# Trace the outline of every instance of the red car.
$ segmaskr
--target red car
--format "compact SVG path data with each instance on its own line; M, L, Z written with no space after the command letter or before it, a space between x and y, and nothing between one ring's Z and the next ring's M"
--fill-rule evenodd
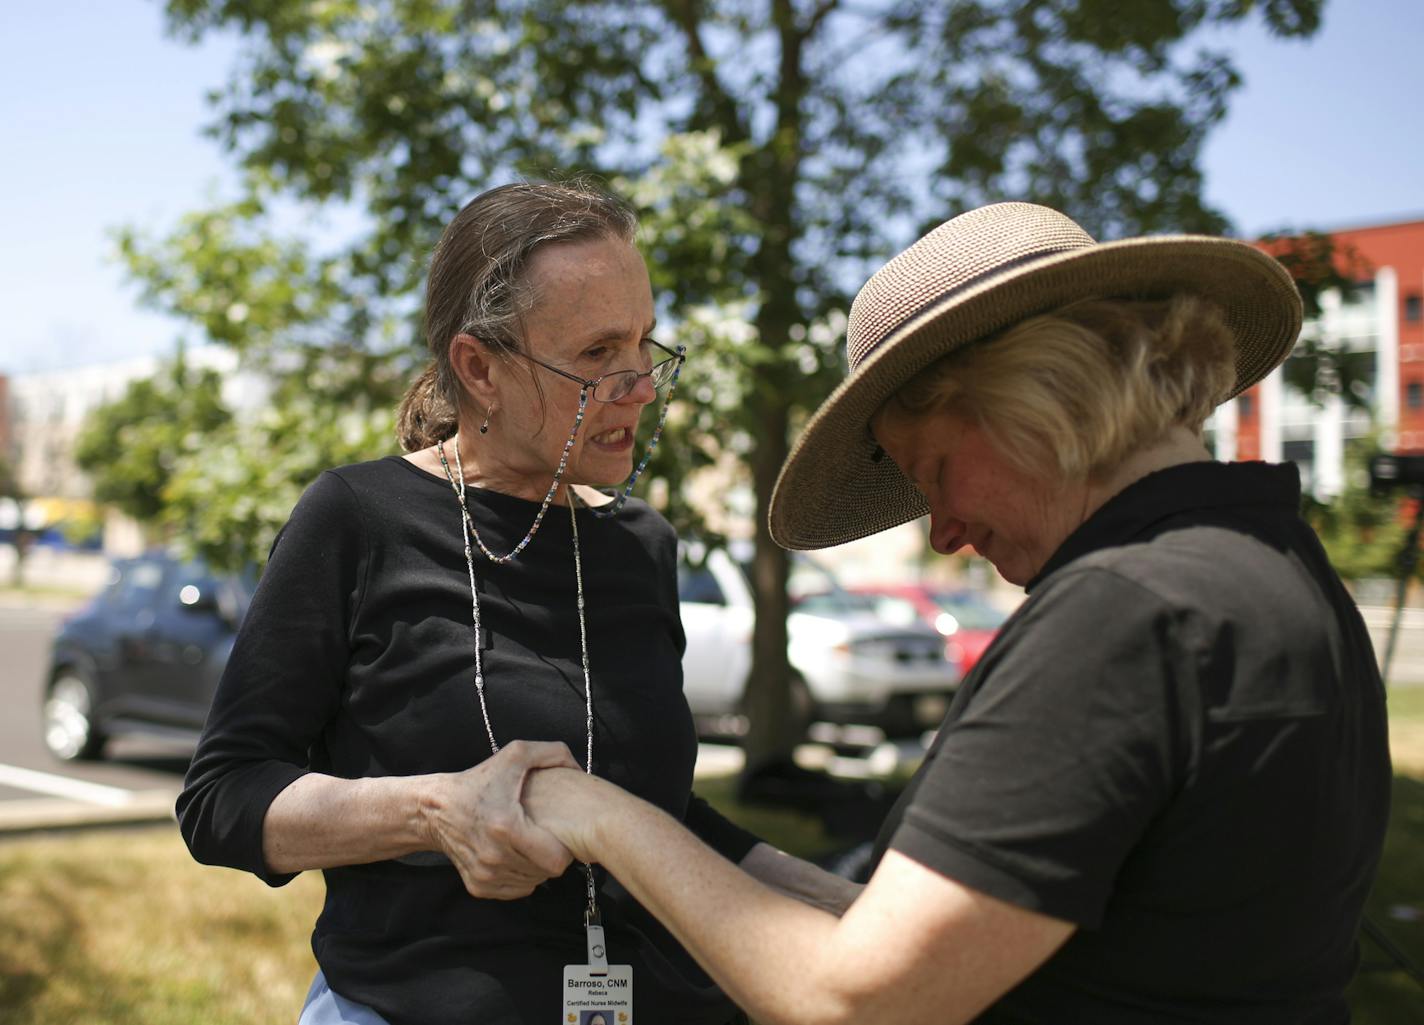
M945 638L947 658L959 664L961 677L973 667L1008 616L975 591L915 584L885 584L853 587L856 592L876 597L876 614L892 622L907 622L918 618L932 626Z

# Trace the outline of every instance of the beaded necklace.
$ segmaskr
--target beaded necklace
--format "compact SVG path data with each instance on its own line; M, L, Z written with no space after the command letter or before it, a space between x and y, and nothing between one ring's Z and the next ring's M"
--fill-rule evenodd
M441 447L442 464L460 505L465 556L471 596L474 643L475 683L481 712L492 754L499 752L500 746L495 736L487 706L482 665L481 619L471 540L472 534L477 538L466 500L466 485L457 442L455 447L456 473L452 474ZM570 488L568 494L576 582L577 606L581 648L581 662L585 685L586 773L592 774L594 724L590 668L585 617L585 603L581 563L581 554L576 513L577 498ZM588 900L587 921L597 921L598 914L595 883L591 864L584 863ZM509 562L523 547L534 533L532 529L516 549L497 562ZM488 555L488 550L481 543L480 548Z
M580 390L578 411L572 428L563 448L553 480L527 533L509 552L503 555L497 555L488 548L480 537L477 529L466 511L464 518L464 527L486 557L496 564L505 564L513 560L527 546L538 529L558 489L567 464L569 454L583 420L588 397L588 388ZM464 497L465 483L457 440L455 447L456 468L459 474L456 492L460 499L462 510L465 510ZM442 439L436 445L442 467L454 488L455 479L446 458Z

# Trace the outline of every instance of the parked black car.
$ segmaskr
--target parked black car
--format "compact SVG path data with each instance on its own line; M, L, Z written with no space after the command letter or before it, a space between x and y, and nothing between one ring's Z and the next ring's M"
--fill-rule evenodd
M154 733L197 738L256 582L253 574L231 576L212 573L200 563L182 561L162 552L140 557L115 561L109 583L88 605L66 620L54 640L50 668L44 685L42 719L45 744L56 757L67 760L100 758L108 737L128 733Z

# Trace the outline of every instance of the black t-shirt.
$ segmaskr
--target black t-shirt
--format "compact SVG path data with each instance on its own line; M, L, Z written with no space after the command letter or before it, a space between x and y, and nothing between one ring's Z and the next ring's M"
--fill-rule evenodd
M1176 1022L1261 1025L1346 1022L1343 992L1357 965L1356 931L1383 844L1391 779L1383 689L1364 624L1308 526L1298 517L1299 481L1293 466L1199 463L1167 469L1137 482L1108 502L1065 541L1029 588L1030 594L962 685L925 764L884 827L880 842L980 892L1078 924L1066 946L983 1015L982 1022L1118 1025Z
M471 599L458 503L447 481L394 457L326 472L307 490L281 534L239 633L177 808L183 833L197 860L249 870L275 886L293 877L268 871L262 856L261 823L274 796L308 770L352 778L460 771L487 758L490 750L475 688ZM563 965L585 961L583 873L577 865L520 901L472 899L447 859L432 853L324 871L328 894L313 936L314 953L334 991L375 1008L395 1025L552 1023L561 1012ZM578 510L595 721L593 771L676 816L731 860L739 861L756 841L690 795L697 739L681 686L682 629L678 612L674 532L648 505L633 499L611 519ZM487 706L496 739L562 740L582 763L586 747L585 704L570 520L567 507L551 506L531 544L512 562L497 566L476 552ZM665 932L610 879L599 872L610 960L634 965L635 1013L644 1022L726 1022L735 1010ZM508 552L529 531L539 504L471 487L466 498L481 539L496 553Z

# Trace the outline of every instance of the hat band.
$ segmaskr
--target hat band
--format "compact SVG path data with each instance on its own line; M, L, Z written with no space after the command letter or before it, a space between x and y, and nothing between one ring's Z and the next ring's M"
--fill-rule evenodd
M1072 250L1060 247L1032 251L967 278L938 295L928 303L902 318L890 328L854 362L853 367L857 366L887 339L893 336L910 323L947 305L960 293L1030 263ZM1088 248L1084 246L1075 248Z

